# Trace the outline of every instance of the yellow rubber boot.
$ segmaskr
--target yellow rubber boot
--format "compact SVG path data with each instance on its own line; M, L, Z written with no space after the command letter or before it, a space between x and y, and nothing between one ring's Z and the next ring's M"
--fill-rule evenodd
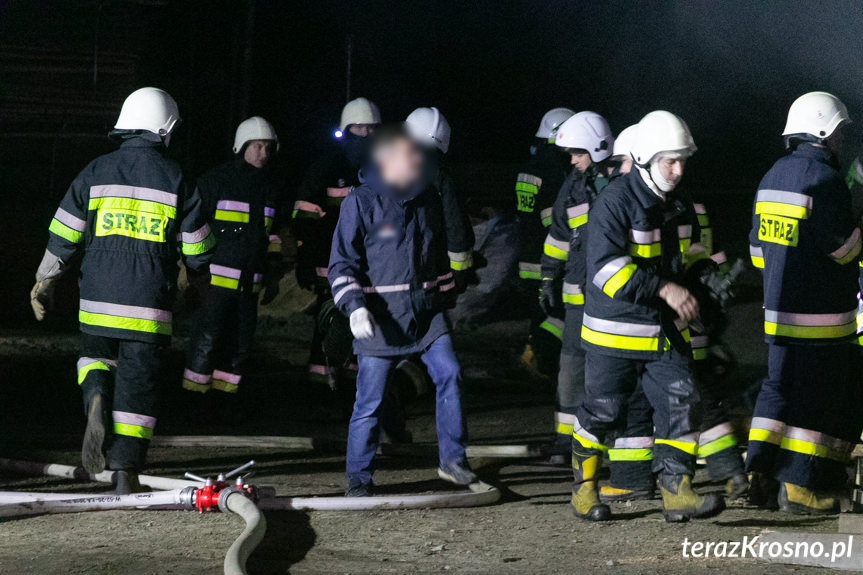
M813 490L799 485L784 482L780 484L778 500L781 511L803 515L826 515L839 513L840 509L839 500L833 497L819 494Z
M598 487L598 473L601 466L601 453L597 450L584 450L578 447L573 448L572 462L574 481L571 502L574 514L578 517L591 521L605 521L611 519L611 512L609 506L600 502Z
M520 358L523 364L530 369L534 371L538 371L538 362L535 353L532 348L531 344L526 344Z
M700 495L693 490L691 483L691 475L670 475L662 473L658 479L663 501L665 521L670 522L684 522L692 518L706 518L715 516L725 509L725 502L723 497L714 494Z
M619 488L608 485L600 487L600 500L604 502L621 502L641 500L652 500L655 494L653 490L643 489L635 489Z

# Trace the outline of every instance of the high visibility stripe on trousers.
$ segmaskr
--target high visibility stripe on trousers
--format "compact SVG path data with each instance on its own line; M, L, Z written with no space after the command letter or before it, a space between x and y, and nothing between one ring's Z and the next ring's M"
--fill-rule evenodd
M242 377L241 375L231 373L219 370L214 370L212 378L212 388L215 390L231 393L237 393Z
M153 435L156 419L151 416L120 411L113 411L114 429L114 434L119 435L149 440Z
M817 431L787 425L784 422L768 418L758 417L753 417L750 428L749 442L759 441L775 445L784 450L803 455L823 458L846 463L853 447L852 443Z
M91 371L98 370L102 370L110 372L112 368L116 368L116 361L100 358L80 357L77 363L77 376L78 384L82 385L87 376Z
M616 439L613 447L608 449L608 458L610 462L619 462L626 461L630 462L639 461L649 461L653 459L653 445L654 441L653 437L642 436L644 437L625 437Z
M724 422L705 431L700 434L697 455L705 458L724 450L735 447L737 443L733 433L733 429L729 422Z
M561 412L555 412L555 433L571 436L573 432L573 427L575 420L575 415Z

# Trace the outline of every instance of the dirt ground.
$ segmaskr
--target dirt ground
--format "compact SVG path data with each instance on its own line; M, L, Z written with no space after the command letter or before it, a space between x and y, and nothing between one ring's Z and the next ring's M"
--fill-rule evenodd
M508 460L480 471L482 479L502 489L501 502L482 508L364 512L267 512L268 535L249 561L250 574L422 573L439 572L507 574L583 573L588 572L629 573L809 573L819 568L764 563L751 559L703 560L682 557L682 541L738 541L767 529L835 534L837 518L802 518L755 510L737 502L716 519L671 525L664 522L659 501L614 505L615 521L593 525L573 518L568 505L570 470L539 460ZM219 574L226 549L241 530L241 519L229 515L171 511L114 511L37 517L0 522L0 573ZM304 345L311 319L299 312L284 320L272 316L263 320L252 374L246 381L236 421L227 426L208 416L223 408L179 393L183 339L176 340L166 372L157 434L268 435L310 436L343 441L346 435L345 413L328 390L307 384L303 379ZM0 377L5 395L0 410L5 457L77 464L75 441L83 429L79 393L74 384L75 334L11 333L0 338ZM472 443L522 443L549 440L553 407L553 387L526 376L515 363L525 322L502 322L459 333L456 341L466 373L466 402ZM270 449L159 448L151 450L151 473L178 477L187 470L206 476L255 458L257 484L275 486L280 495L341 495L343 488L343 456L338 453L289 452ZM745 390L764 375L764 348L759 338L760 305L745 299L732 310L732 330L728 338L740 365L730 382L741 394L729 407L739 416L746 413L750 400ZM412 494L449 489L436 478L434 456L420 455L381 458L376 479L381 494ZM106 489L102 486L74 484L64 479L0 476L0 489L87 492ZM434 445L433 402L426 396L410 407L409 427L418 446ZM69 437L49 443L48 437Z

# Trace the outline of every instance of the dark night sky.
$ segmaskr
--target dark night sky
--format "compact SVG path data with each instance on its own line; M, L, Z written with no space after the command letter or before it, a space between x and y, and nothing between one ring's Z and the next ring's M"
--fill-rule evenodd
M847 103L853 116L863 117L863 75L859 64L863 38L863 4L851 1L788 2L714 1L670 2L594 2L567 0L376 1L324 0L312 2L257 0L249 111L274 120L283 139L283 159L299 173L332 132L345 96L345 36L355 35L353 95L364 95L380 103L385 119L401 119L416 105L438 105L454 127L453 161L514 163L522 160L538 119L547 108L562 105L601 112L617 132L653 109L665 108L687 119L701 152L692 160L691 180L704 186L753 185L782 150L780 134L788 105L800 94L817 88L834 92ZM140 54L139 81L166 88L177 97L186 121L175 151L195 172L216 162L226 153L235 120L239 61L245 7L242 1L150 0L104 2L100 45L105 49ZM0 0L0 44L34 45L82 51L92 50L96 1Z

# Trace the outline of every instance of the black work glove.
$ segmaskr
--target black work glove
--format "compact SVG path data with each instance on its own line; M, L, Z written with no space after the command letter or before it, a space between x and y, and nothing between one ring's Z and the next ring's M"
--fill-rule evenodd
M479 285L479 278L473 266L464 270L454 270L453 272L457 294L461 294L465 292L470 285Z
M559 295L558 295L554 280L551 278L542 278L539 293L539 303L540 307L545 314L550 315L554 309L558 308Z

